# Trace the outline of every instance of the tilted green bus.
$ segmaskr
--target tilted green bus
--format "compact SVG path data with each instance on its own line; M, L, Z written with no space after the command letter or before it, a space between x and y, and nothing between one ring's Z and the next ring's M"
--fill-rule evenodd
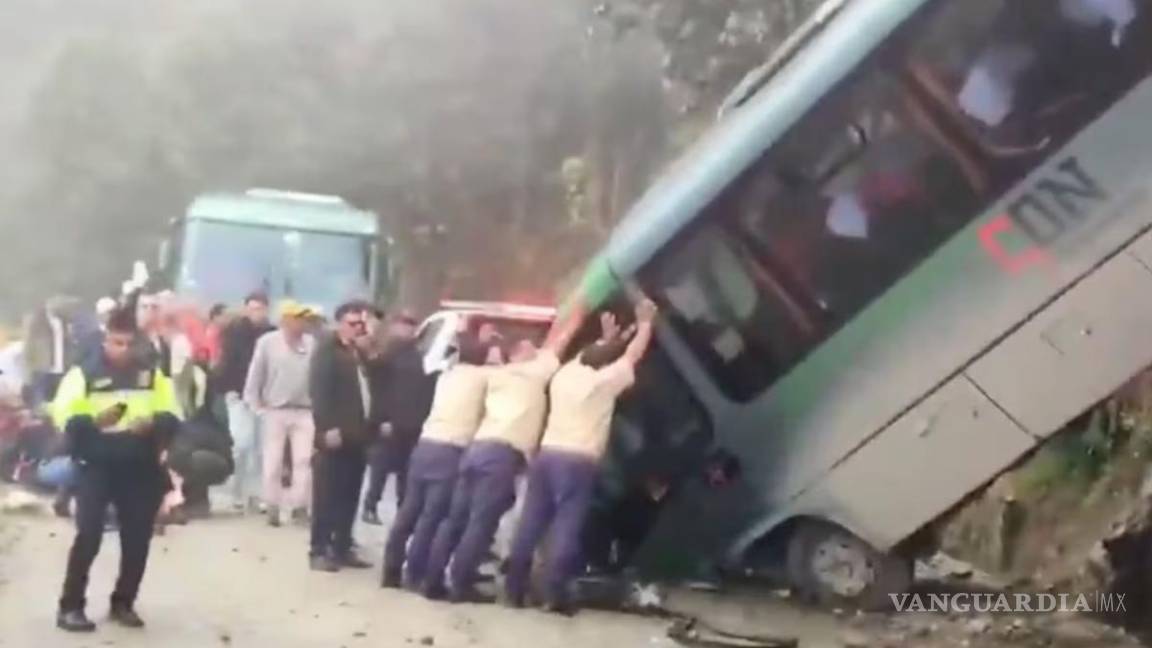
M205 303L239 304L245 295L262 290L274 300L289 298L324 308L329 315L337 304L352 298L375 298L387 288L390 278L388 237L382 237L377 215L354 207L337 197L258 189L240 193L205 194L195 199L182 218L175 220L170 241L162 248L161 266L175 292Z
M620 475L643 469L644 444L701 457L720 448L737 458L740 470L730 484L685 476L669 492L634 561L643 571L690 574L704 562L744 567L764 556L778 556L794 586L820 599L876 603L909 584L912 548L938 518L1152 361L1152 126L1152 0L838 0L827 5L697 145L652 186L626 217L588 270L581 289L600 307L642 290L662 306L657 350L618 418L641 420L640 442L616 442L609 462Z

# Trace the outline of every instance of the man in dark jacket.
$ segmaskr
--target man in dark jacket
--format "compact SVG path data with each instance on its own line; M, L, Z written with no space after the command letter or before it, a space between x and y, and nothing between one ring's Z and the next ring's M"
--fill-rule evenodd
M379 434L371 453L371 468L369 486L363 505L363 521L368 524L381 525L377 509L389 475L394 473L398 507L402 503L409 460L429 411L436 378L425 373L422 356L415 343L416 320L409 312L402 312L391 318L388 326L386 346L380 358L371 366L373 393L373 410L371 420Z
M371 308L367 303L357 301L343 304L335 311L336 331L318 344L311 359L309 378L316 447L313 471L313 512L311 534L310 566L313 570L333 572L343 567L364 568L371 566L352 551L352 530L366 463L366 449L371 439L368 418L372 408L368 374L360 347L367 337L367 315Z
M186 421L181 431L172 442L168 455L168 465L183 481L181 488L184 500L179 512L188 517L205 517L210 514L209 487L223 483L233 473L232 443L226 427L215 417L208 402L208 395L211 391L207 374L198 364L189 363L173 381Z
M232 493L235 507L242 510L247 506L250 512L259 506L259 495L262 482L261 449L257 417L245 403L242 396L257 339L274 328L268 322L268 300L266 295L255 293L245 299L243 316L237 318L221 332L221 358L214 377L214 387L225 399L228 428L232 436L234 471L232 485Z

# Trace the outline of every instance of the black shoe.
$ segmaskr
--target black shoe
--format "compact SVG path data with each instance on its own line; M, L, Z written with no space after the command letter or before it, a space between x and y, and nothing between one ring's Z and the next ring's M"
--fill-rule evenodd
M177 525L184 526L189 524L189 517L182 506L177 506L169 513L167 523L173 525Z
M66 611L60 610L57 615L56 624L58 628L68 632L81 633L86 633L95 631L96 627L95 623L88 619L83 610L74 610Z
M574 617L579 610L569 602L565 601L551 601L544 603L541 607L542 611L549 613L567 617Z
M369 525L380 526L383 524L376 511L368 509L363 511L362 522Z
M125 605L113 605L110 611L109 618L114 622L124 627L131 628L143 628L145 623L134 610L131 606Z
M165 514L158 515L155 521L156 527L164 527L172 525L179 525L183 526L188 524L188 518L181 510L177 508ZM162 536L162 533L157 534Z
M364 569L371 568L372 564L362 559L353 552L351 551L344 554L336 559L337 564L341 567L345 567L353 569Z
M504 596L500 599L500 603L505 607L513 609L524 609L526 606L526 601L524 595L516 595L505 592Z
M473 604L491 604L496 602L495 597L480 591L474 588L464 588L466 589L452 591L449 596L449 601L458 604L468 603Z
M402 589L402 578L400 570L392 570L385 568L381 582L381 587L387 589Z
M53 504L53 511L56 516L62 518L70 518L70 501L66 498L57 498Z
M426 599L432 601L439 601L444 600L449 597L449 593L443 583L437 583L435 584L425 584L420 590L420 594Z
M320 555L310 557L310 568L313 571L328 572L337 572L340 568L340 564L328 555Z
M207 519L211 517L211 509L210 502L204 501L205 502L186 503L180 507L189 520L203 519Z

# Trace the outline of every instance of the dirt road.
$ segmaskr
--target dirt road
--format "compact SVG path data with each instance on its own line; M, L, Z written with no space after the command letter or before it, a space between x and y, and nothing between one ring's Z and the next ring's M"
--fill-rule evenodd
M408 593L378 589L376 569L323 575L306 569L306 529L291 527L270 529L260 519L225 516L172 529L156 540L138 609L150 625L143 631L127 631L102 622L94 635L69 635L54 629L54 614L65 556L72 537L72 523L45 515L17 516L0 513L0 648L43 648L164 646L168 648L249 647L384 648L418 646L501 648L671 648L678 645L665 637L666 621L619 614L585 611L572 620L529 610L515 611L496 606L457 606L430 602ZM672 594L667 604L731 630L796 636L802 648L886 647L963 648L1136 646L1135 642L1080 619L995 620L908 615L857 617L813 610L756 593L715 596L681 591ZM116 534L110 532L93 573L88 613L100 622L105 614L119 554ZM383 539L381 527L357 528L364 555L378 562ZM1047 630L1061 624L1069 627L1056 636Z
M672 646L663 637L664 624L655 620L601 613L584 613L571 620L532 611L513 611L494 606L455 606L431 603L411 594L379 590L376 570L322 574L306 569L306 531L298 528L271 529L255 519L220 518L170 530L155 542L139 608L149 625L145 632L128 632L103 623L94 636L71 636L54 629L54 608L71 533L69 522L43 517L7 517L0 541L0 648L163 645L169 648L202 648L210 646L355 648L361 646L385 648L417 645L507 647L530 644L542 648L581 646ZM106 543L92 575L89 610L94 619L104 616L119 554L115 534L105 534ZM363 533L367 554L378 560L379 533Z

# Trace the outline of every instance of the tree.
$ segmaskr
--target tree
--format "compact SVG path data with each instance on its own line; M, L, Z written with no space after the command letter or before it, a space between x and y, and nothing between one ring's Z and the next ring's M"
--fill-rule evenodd
M46 221L58 232L51 246L4 246L4 271L36 270L35 281L1 288L25 303L42 292L64 290L92 297L117 285L132 258L149 257L166 224L199 192L265 186L337 194L378 213L404 256L405 301L429 303L444 294L481 298L526 293L549 295L557 280L593 250L663 156L665 123L656 49L641 35L608 46L589 31L590 15L583 7L532 0L398 0L388 3L330 0L322 14L304 0L252 0L183 26L178 38L160 43L105 39L75 41L57 56L32 100L23 139L31 178L7 211L13 230L34 241ZM565 202L564 161L576 157L587 161L586 190L594 197L585 218L571 218ZM74 259L85 250L83 269Z
M601 19L602 28L617 36L639 29L651 30L664 46L663 76L678 110L683 114L701 111L708 113L732 90L742 77L769 57L774 49L825 0L715 0L708 2L689 0L609 0L596 6L595 12Z

